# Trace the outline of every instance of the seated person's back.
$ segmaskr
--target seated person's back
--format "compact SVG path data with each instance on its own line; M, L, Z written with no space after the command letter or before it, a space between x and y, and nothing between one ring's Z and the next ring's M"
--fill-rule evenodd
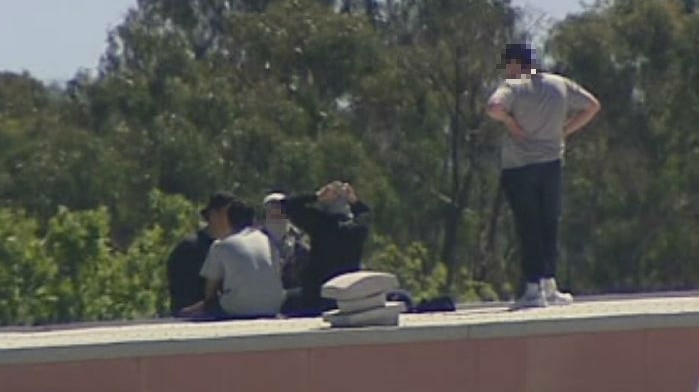
M250 227L246 227L225 239L217 241L213 244L201 271L201 275L211 281L221 281L221 293L219 297L219 305L227 315L237 317L274 316L279 313L284 297L284 292L281 281L278 263L273 256L268 237L261 231Z
M205 281L199 274L211 246L215 239L225 238L230 232L227 213L228 205L233 201L234 197L230 192L217 192L211 196L206 207L199 212L206 223L206 227L201 229L178 244L171 254L167 262L167 273L172 315L178 316L183 308L204 299L205 289Z

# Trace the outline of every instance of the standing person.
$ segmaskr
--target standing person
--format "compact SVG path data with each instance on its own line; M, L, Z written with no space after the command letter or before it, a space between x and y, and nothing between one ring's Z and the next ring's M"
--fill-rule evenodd
M273 256L269 238L261 231L253 227L254 210L241 201L235 200L228 206L228 217L231 228L231 234L225 238L214 242L199 273L206 281L203 300L184 309L182 314L189 317L197 317L201 316L228 319L274 317L278 314L284 299L284 293L279 274L279 265Z
M222 238L228 235L231 229L227 218L227 207L234 199L233 195L227 192L218 192L211 195L207 205L199 212L207 225L186 238L175 247L167 262L167 271L170 299L170 306L172 314L177 316L181 309L203 299L205 280L198 275L214 240Z
M268 235L273 246L273 250L280 261L282 269L282 281L285 289L292 289L300 287L301 284L300 279L303 268L307 265L310 248L307 237L301 230L291 223L282 209L282 202L286 197L285 193L277 192L269 193L263 200L264 214L264 220L262 224L262 231Z
M536 72L534 51L527 44L507 44L503 56L507 80L489 98L487 114L492 118L504 124L507 130L502 140L501 161L501 183L514 217L521 247L522 271L527 283L524 293L515 303L515 307L533 307L551 305L565 305L573 302L572 294L559 292L555 278L558 253L558 238L562 192L562 171L565 141L568 137L583 128L600 111L600 104L592 94L571 80L555 74Z
M368 206L360 201L351 185L336 181L321 188L314 194L289 197L282 201L283 209L289 220L310 236L310 253L307 266L303 269L301 277L301 292L299 296L290 295L284 306L283 313L293 316L315 316L335 307L335 302L321 298L321 288L324 283L333 277L346 273L358 271L360 267L364 243L368 235L368 217L370 210Z

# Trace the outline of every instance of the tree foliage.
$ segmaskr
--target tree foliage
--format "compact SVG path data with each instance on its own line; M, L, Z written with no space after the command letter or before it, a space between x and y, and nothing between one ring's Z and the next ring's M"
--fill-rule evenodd
M510 298L519 279L518 256L510 217L498 185L497 142L501 129L482 115L486 98L499 81L499 49L507 42L532 33L521 29L522 12L503 0L448 0L352 1L140 0L111 35L97 76L79 72L65 87L47 86L25 74L0 73L0 295L2 324L61 322L157 316L168 310L164 262L173 245L197 225L196 207L213 191L227 188L256 204L270 187L306 193L333 179L350 180L374 209L372 236L366 252L366 266L397 273L403 286L420 298L449 293L462 300ZM687 288L699 283L697 228L699 139L693 130L699 121L698 22L693 1L617 0L601 2L554 25L545 52L558 70L591 89L603 102L603 114L569 145L560 281L577 293Z

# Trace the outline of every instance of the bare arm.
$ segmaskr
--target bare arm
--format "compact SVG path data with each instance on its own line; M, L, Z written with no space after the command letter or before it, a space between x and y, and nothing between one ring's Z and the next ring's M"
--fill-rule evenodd
M218 292L221 285L224 272L220 261L226 257L219 241L215 241L212 245L200 271L200 276L206 279L204 294L204 299L183 309L180 313L181 316L190 317L196 317L206 315L207 311L218 299Z
M492 104L488 106L487 113L491 118L504 124L507 128L511 136L515 139L520 141L526 138L526 134L520 125L516 121L509 112L507 112L503 106L498 104Z
M182 309L179 313L180 316L187 317L197 317L206 315L206 310L210 308L213 303L218 300L218 295L217 297L218 290L221 285L221 280L215 280L207 279L205 289L205 299Z
M592 97L592 103L583 110L577 113L567 120L564 129L565 136L568 137L577 132L590 122L598 112L600 110L601 106L599 102L596 98Z
M217 301L218 297L218 292L222 284L222 280L207 279L205 287L205 296L204 301L207 305Z

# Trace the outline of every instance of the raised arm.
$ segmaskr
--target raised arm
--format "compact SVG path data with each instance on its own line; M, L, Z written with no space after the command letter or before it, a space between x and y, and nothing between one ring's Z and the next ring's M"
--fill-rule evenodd
M322 219L322 213L310 205L315 202L316 202L318 198L316 194L305 194L301 195L288 197L282 201L282 209L291 222L300 229L308 233L314 232L319 225Z
M329 203L338 198L337 187L340 182L333 182L322 187L314 194L301 195L288 198L282 201L282 208L292 223L304 231L310 234L322 229L328 225L332 224L332 219L325 213L309 205L314 202Z
M354 188L348 183L343 184L343 189L346 197L350 205L350 208L355 220L357 223L367 225L369 220L369 216L371 211L369 206L360 200L356 193Z

